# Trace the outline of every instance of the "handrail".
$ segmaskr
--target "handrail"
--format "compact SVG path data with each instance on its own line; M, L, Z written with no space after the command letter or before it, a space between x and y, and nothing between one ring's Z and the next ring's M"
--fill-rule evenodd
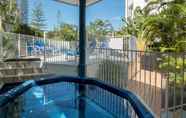
M27 61L41 61L41 59L39 58L12 58L8 59L5 59L4 62L14 62Z
M20 96L20 95L36 85L42 86L43 85L55 83L62 82L70 82L74 83L83 84L94 85L99 87L110 92L127 100L128 100L131 105L135 111L139 118L155 118L154 114L149 110L137 96L128 90L122 89L117 88L110 85L104 83L98 80L97 80L90 78L86 78L86 79L78 77L60 76L55 76L57 77L53 77L42 80L34 81L28 81L23 83L17 87L0 96L0 108L6 105L10 102L14 100L16 97Z

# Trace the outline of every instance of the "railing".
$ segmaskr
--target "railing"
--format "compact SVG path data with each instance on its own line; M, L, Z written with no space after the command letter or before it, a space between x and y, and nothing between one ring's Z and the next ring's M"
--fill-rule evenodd
M128 45L129 41L127 40L123 40L123 49L111 49L107 47L101 48L101 42L98 42L96 46L91 47L91 42L88 42L87 51L87 76L96 78L109 84L117 87L122 89L127 88L135 93L150 107L157 117L161 117L165 118L172 117L184 118L186 110L186 82L185 84L186 76L186 53L177 53L169 52L165 53L157 52L150 52L144 51L128 50L130 46ZM11 54L13 55L18 54L18 56L32 56L39 57L48 64L52 63L57 64L69 64L77 66L79 58L78 45L77 41L58 41L52 40L29 36L23 35L11 34L3 33L0 38L3 39L16 39L8 45L5 40L3 41L5 45L1 52L14 48ZM95 98L96 102L101 102L101 98ZM98 92L101 90L97 90L97 94L103 95L104 92ZM12 48L7 48L6 45L7 45ZM70 71L69 69L66 71Z
M38 57L40 58L47 63L62 64L78 64L79 58L79 44L78 40L74 41L67 41L64 39L58 40L39 37L37 37L29 35L18 34L6 32L0 32L0 53L1 57L7 58L18 57ZM91 54L92 56L92 49L95 48L108 48L109 44L114 42L114 45L109 45L114 48L118 48L116 44L120 45L119 48L123 49L127 49L129 41L128 42L127 38L123 38L107 37L109 41L88 41L87 44L87 55Z
M86 86L90 89L87 89L87 93L86 97L91 97L93 93L91 93L96 91L92 90L93 89L98 89L102 91L106 96L107 94L107 99L101 99L106 102L105 104L99 103L97 104L103 107L107 104L110 106L110 104L112 104L114 108L110 109L109 107L105 110L111 111L112 114L119 118L154 118L154 115L148 109L140 100L140 99L131 92L127 90L122 90L106 84L97 80L91 79L85 79L74 77L53 77L55 78L51 78L34 82L35 81L30 81L26 82L19 86L11 90L5 94L1 95L0 104L0 113L2 117L10 116L12 115L6 113L10 110L14 115L15 115L15 111L11 111L10 109L17 110L13 108L18 106L20 102L21 101L16 100L16 99L31 88L37 86L42 86L46 85L49 86L50 84L51 88L53 84L61 82L74 83ZM50 89L47 89L47 87L45 87L46 91L54 95L54 91L53 94L49 91L46 90L53 90L48 87ZM110 102L105 100L109 100L110 97L112 99L112 103L109 103ZM101 98L102 96L97 95L93 97L97 97ZM22 99L21 103L23 103L25 99ZM59 90L58 93L60 93ZM58 90L60 89L59 87Z
M93 69L89 67L87 71L88 75L92 77L96 77L99 80L101 80L111 85L113 85L119 88L126 88L132 91L142 99L152 110L158 117L167 118L174 117L178 118L182 118L186 117L185 115L186 101L186 86L185 82L186 78L186 53L177 53L169 52L165 53L155 52L148 52L128 50L124 51L123 50L101 49L94 49L95 57L95 61L92 61L92 65L94 65ZM102 94L100 91L96 94Z
M69 62L69 63L76 64L78 63L78 53L79 55L78 47L78 43L79 42L75 41L55 40L38 37L27 35L10 33L6 32L1 32L0 35L0 40L1 50L0 54L2 55L1 58L4 57L4 58L21 57L33 57L40 58L44 61L48 63L57 63L57 64Z

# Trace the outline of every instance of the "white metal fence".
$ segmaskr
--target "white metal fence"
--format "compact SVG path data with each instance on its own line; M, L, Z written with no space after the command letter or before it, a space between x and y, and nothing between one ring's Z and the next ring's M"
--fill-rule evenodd
M110 47L100 47L103 46L103 42L88 42L87 47L87 59L88 63L87 68L87 75L91 77L95 77L98 79L123 89L124 88L129 89L137 94L152 110L158 117L167 118L182 118L186 117L186 58L186 53L171 53L149 52L145 52L133 50L128 50L131 46L128 44L132 43L124 38L122 45L123 45L122 49L113 49ZM6 33L0 33L0 44L1 46L0 51L1 57L38 57L47 63L62 64L71 64L77 66L79 58L79 50L78 41L61 41L36 37L25 35ZM121 41L115 41L120 43ZM98 92L97 94L103 94Z

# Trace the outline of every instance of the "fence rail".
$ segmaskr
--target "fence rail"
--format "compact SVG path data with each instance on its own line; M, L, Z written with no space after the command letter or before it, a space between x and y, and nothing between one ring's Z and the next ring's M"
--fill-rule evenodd
M96 77L97 79L122 89L126 88L132 91L142 99L152 110L158 117L167 118L182 118L186 117L186 53L182 53L168 52L164 53L158 52L151 52L143 51L129 50L128 40L123 40L123 49L100 48L100 45L91 47L91 42L88 43L87 52L87 76L92 77ZM1 45L5 45L1 49L1 55L4 51L9 52L3 55L10 54L13 56L37 56L47 63L64 64L71 64L77 66L79 58L79 52L78 45L77 41L58 41L29 36L5 33L1 33L0 38ZM101 96L106 93L97 90L96 94L98 94ZM6 43L11 39L12 43ZM99 101L100 103L99 98L95 99Z
M186 114L186 82L185 84L186 76L186 53L177 53L169 52L165 53L157 52L147 52L131 50L121 50L99 49L94 49L96 53L96 61L93 62L94 66L94 71L90 69L86 70L90 73L94 72L94 75L89 76L94 76L98 79L103 81L109 84L114 85L119 88L126 88L132 91L138 95L153 111L158 117L167 118L182 118L186 117L185 112ZM100 94L102 93L97 93Z
M68 61L71 62L73 62L73 64L78 62L78 58L77 57L79 52L78 45L77 41L64 41L48 39L40 37L37 37L28 35L9 33L2 33L1 31L0 36L1 51L0 53L2 58L19 57L39 57L44 61L50 63L64 63Z

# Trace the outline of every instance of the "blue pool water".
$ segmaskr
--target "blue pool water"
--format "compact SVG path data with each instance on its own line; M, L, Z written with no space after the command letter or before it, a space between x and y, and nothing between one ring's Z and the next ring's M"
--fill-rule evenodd
M83 109L79 108L78 107L78 99L76 99L77 101L77 105L73 105L74 99L62 100L53 101L49 101L49 102L45 104L39 103L33 107L31 108L27 108L22 114L22 118L34 118L38 117L43 118L80 118L81 112L85 112L82 114L85 114L85 118L112 118L112 116L108 113L95 104L89 100L85 98L81 98L85 103L86 104L86 108L85 111L80 111Z
M20 106L19 107L19 111L15 111L19 114L19 118L113 118L113 116L95 103L89 99L85 97L79 97L79 95L76 89L76 85L74 84L62 83L58 83L58 84L42 86L42 87L37 86L33 88L32 88L17 99L18 103L16 105Z
M44 80L36 81L30 80L32 81L27 81L4 94L0 95L0 118L138 118L136 117L143 118L154 118L154 115L143 104L138 97L134 95L134 94L127 90L120 90L118 89L103 83L103 82L91 79L86 79L74 77L64 77L61 76L57 77L51 78Z

